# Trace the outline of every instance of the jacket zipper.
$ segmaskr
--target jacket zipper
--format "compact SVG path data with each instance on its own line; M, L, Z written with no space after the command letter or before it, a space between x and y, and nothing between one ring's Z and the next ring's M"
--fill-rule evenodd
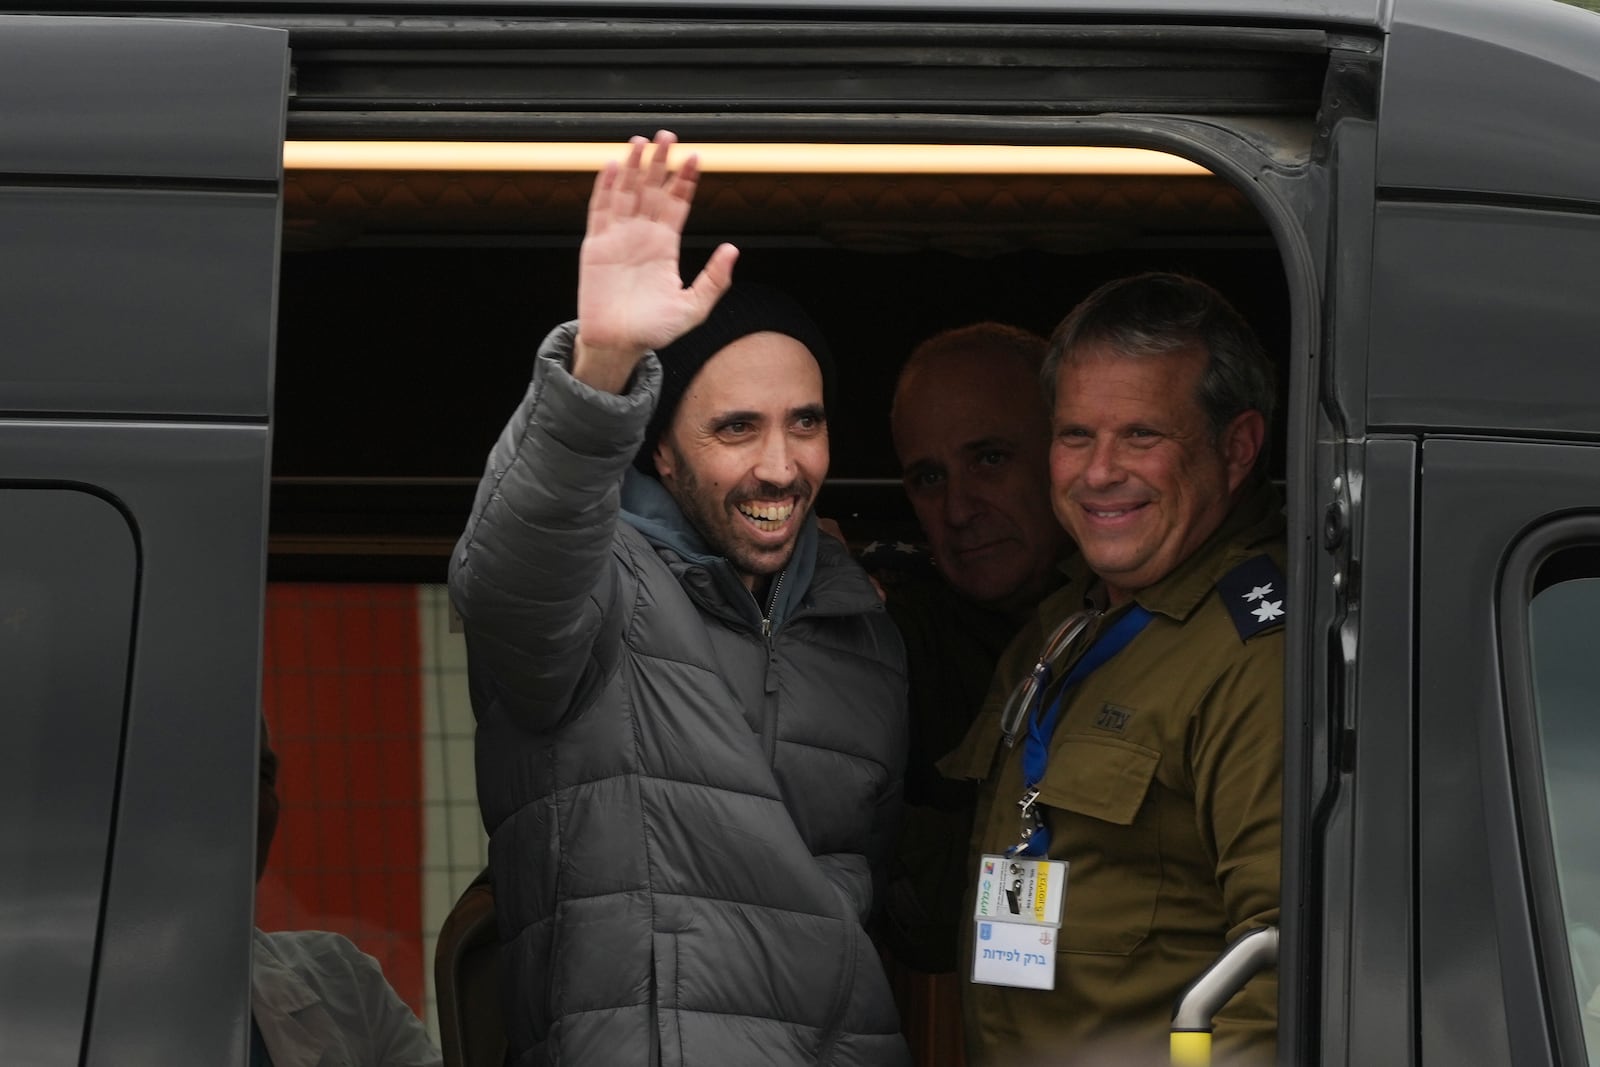
M778 593L786 574L786 567L776 578L770 595L767 610L762 620L762 635L770 642L772 634L772 618Z
M761 628L767 655L763 684L765 703L762 734L769 766L774 763L776 755L777 682L775 677L776 653L772 629L772 621L778 594L787 571L786 567L775 579Z

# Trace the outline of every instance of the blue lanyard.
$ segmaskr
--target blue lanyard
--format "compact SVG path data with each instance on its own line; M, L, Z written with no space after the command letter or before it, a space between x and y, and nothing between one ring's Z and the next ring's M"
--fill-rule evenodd
M1127 613L1103 634L1080 658L1066 677L1054 700L1042 716L1036 712L1030 719L1023 749L1023 770L1026 789L1031 792L1044 777L1049 757L1049 745L1064 706L1067 692L1127 646L1153 618L1152 613L1135 603Z

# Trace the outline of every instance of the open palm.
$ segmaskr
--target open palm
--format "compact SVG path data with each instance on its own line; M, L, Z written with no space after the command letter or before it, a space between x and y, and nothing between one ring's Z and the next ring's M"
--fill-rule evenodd
M664 346L703 321L729 284L736 251L731 245L720 245L692 285L684 287L679 264L681 236L698 180L698 161L691 156L675 175L667 170L667 156L676 136L664 131L657 133L648 166L643 163L647 141L641 137L631 139L629 157L619 166L611 163L598 175L590 202L586 235L581 250L578 295L579 334L586 347L633 356Z

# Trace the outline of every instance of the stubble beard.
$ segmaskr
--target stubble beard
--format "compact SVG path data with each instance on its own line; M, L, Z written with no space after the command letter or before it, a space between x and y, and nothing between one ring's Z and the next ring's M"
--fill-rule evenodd
M786 488L757 483L750 492L736 491L715 499L702 492L697 474L682 454L675 451L676 476L666 487L685 517L711 552L726 559L739 576L764 580L782 571L792 557L798 538L800 523L796 524L794 536L774 550L765 551L739 538L739 523L744 521L733 514L733 504L743 499L797 495L800 499L801 523L811 507L812 493L808 482L799 479Z

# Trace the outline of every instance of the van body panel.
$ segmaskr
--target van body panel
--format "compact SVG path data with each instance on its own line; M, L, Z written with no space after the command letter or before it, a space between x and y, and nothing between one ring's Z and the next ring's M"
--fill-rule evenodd
M630 0L624 4L614 0L389 0L386 9L434 14L453 10L513 10L523 14L546 6L564 13L581 12L590 17L601 17L613 12L660 12L667 17L711 15L732 21L743 17L816 17L822 15L890 16L904 20L983 18L1003 16L1065 16L1103 21L1116 18L1268 24L1330 24L1375 27L1382 24L1386 6L1378 0L1151 0L1097 0L1088 3L1065 0L998 0L992 3L975 3L971 0ZM304 0L294 5L297 10L348 13L353 6L346 0ZM203 7L213 18L225 18L227 12L258 12L260 4L214 1ZM135 13L150 10L144 0L102 0L94 9L107 12L123 9ZM81 4L34 4L33 9L69 8L83 11Z
M265 418L271 397L260 353L271 350L276 262L267 256L238 257L237 248L273 248L279 237L279 207L276 192L86 187L68 180L42 187L0 187L0 229L7 252L0 267L0 333L11 341L0 374L0 408L16 411ZM20 349L10 347L19 336L29 339ZM86 301L95 305L95 314L83 313Z
M283 74L259 58L281 45L281 31L248 26L140 19L73 18L69 24L50 17L0 16L0 97L9 103L0 113L0 174L21 175L276 182L281 165L281 126L263 100L284 98Z
M1595 201L1600 142L1595 136L1596 115L1600 113L1600 14L1553 0L1395 0L1382 88L1380 117L1379 186L1386 189L1440 190L1479 195Z
M0 1045L8 1062L43 1067L77 1064L88 1012L124 718L138 560L134 535L125 516L110 501L77 486L0 484L0 678L4 679L3 721L7 732L0 756L0 917Z
M1526 436L1597 433L1593 390L1600 357L1596 347L1594 279L1600 278L1600 215L1478 205L1387 202L1379 206L1374 246L1368 418L1373 427L1422 427Z
M98 937L93 961L87 1032L72 1034L69 1062L132 1066L241 1062L248 1016L248 963L253 897L262 585L264 576L267 428L263 426L0 419L0 481L18 494L92 485L98 506L119 518L130 549L80 563L86 580L137 550L137 567L127 569L132 612L111 583L57 634L60 641L89 641L115 618L136 623L122 648L129 661L101 681L127 691L126 716L83 713L71 742L80 759L59 772L62 789L114 793L111 846L92 863L75 858L96 848L90 827L98 808L59 804L34 808L44 831L60 829L61 861L26 877L49 878L54 902L36 902L28 921L39 930L75 929L87 897L101 902L90 921ZM13 760L48 761L58 751L30 735L7 734ZM46 529L44 533L85 554L70 532ZM34 574L33 559L17 559L17 573ZM15 706L7 701L7 730L16 730ZM14 869L8 850L0 872ZM74 886L60 884L70 870Z
M1373 438L1361 447L1360 588L1340 628L1328 638L1343 662L1354 665L1336 691L1346 694L1344 732L1338 743L1341 772L1340 798L1329 820L1324 973L1324 1064L1407 1066L1415 1060L1416 992L1413 971L1416 937L1412 902L1415 898L1414 693L1416 668L1412 635L1415 624L1417 443L1407 438Z
M1298 1063L1345 1064L1346 1026L1320 1026L1320 1019L1352 1019L1347 980L1358 920L1351 906L1352 796L1338 761L1350 664L1342 633L1357 623L1338 585L1349 572L1349 501L1354 448L1345 444L1346 427L1361 415L1349 399L1359 395L1365 365L1364 332L1350 324L1364 322L1373 198L1372 165L1375 136L1370 110L1356 105L1370 93L1352 90L1360 63L1347 52L1331 58L1328 95L1341 101L1344 117L1324 133L1318 161L1306 169L1299 198L1304 226L1317 254L1308 284L1315 290L1315 331L1305 342L1307 374L1288 373L1290 393L1285 411L1286 439L1285 491L1290 529L1321 526L1337 500L1343 503L1338 551L1320 551L1291 535L1291 559L1301 559L1288 577L1299 607L1291 616L1286 662L1283 805L1285 825L1319 825L1317 835L1283 835L1284 905L1280 920L1279 972L1302 980L1280 982L1279 1058Z
M187 1063L239 1063L246 1047L255 824L268 432L265 425L59 423L19 425L0 451L19 446L37 475L75 470L115 496L138 522L141 556L138 622L118 796L116 840L109 868L93 1010L85 1063L118 1067ZM55 465L40 459L48 442Z
M768 18L734 23L706 18L577 20L475 17L438 24L354 19L342 25L285 21L294 39L295 93L288 113L294 139L401 138L621 141L667 113L686 144L702 140L770 140L777 136L825 143L888 139L916 142L974 139L988 122L1015 116L1045 117L1047 124L1021 134L1021 143L1059 143L1063 117L1131 114L1292 117L1308 125L1320 99L1328 49L1326 30L1284 27L1013 25L1003 23L882 25L825 21L788 23ZM973 123L974 133L941 132L935 124L961 118ZM890 134L870 128L873 121L893 123Z
M287 75L287 36L282 30L161 21L0 17L0 188L0 334L7 356L0 370L0 411L264 419L270 407L270 354L274 329L281 162Z
M1555 1064L1546 1003L1551 996L1574 997L1573 986L1548 986L1538 964L1537 939L1562 935L1534 927L1508 744L1508 714L1501 646L1500 579L1508 555L1527 531L1548 518L1575 511L1593 511L1600 498L1600 447L1590 444L1433 439L1423 444L1421 484L1417 707L1418 961L1421 998L1420 1037L1423 1063Z
M53 643L104 656L71 684L102 688L93 701L64 692L50 701L51 730L32 729L7 699L4 763L34 767L44 783L26 841L0 835L0 884L21 876L29 887L28 936L0 938L0 989L37 981L41 995L61 994L58 1014L31 1010L29 1055L16 1056L9 1030L0 1030L6 1062L142 1065L243 1063L247 1050L266 506L288 35L281 30L162 21L0 17L0 339L0 491L9 496L1 526L48 542L34 553L5 551L0 582L22 582L66 570ZM74 530L59 530L9 501L90 501ZM38 937L59 937L60 956L41 968L35 960ZM34 1002L0 997L0 1028ZM53 842L48 860L28 850L35 829Z

